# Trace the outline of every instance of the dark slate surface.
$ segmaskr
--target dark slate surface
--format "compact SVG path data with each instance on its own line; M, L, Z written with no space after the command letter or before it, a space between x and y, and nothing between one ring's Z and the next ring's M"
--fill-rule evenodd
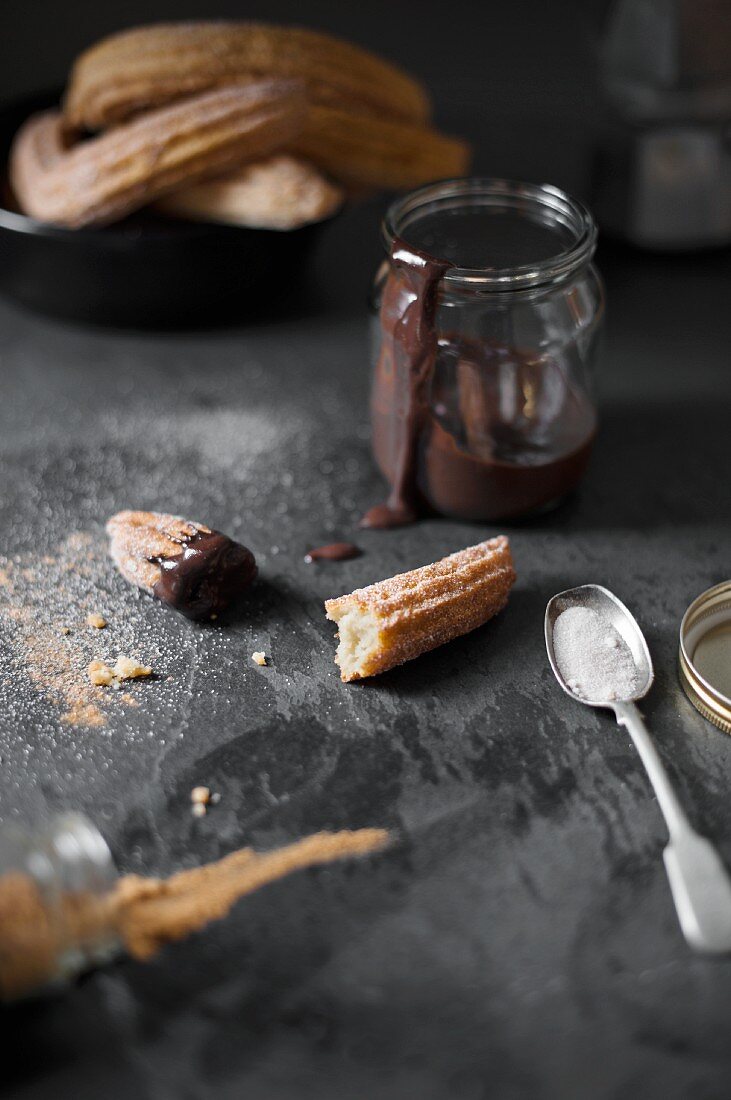
M55 710L38 701L18 726L3 714L3 819L35 820L47 810L81 807L103 827L122 869L162 873L251 843L265 848L323 827L383 825L395 830L394 849L362 863L302 874L240 904L229 920L145 965L126 962L91 976L61 999L6 1012L6 1095L198 1097L726 1097L731 963L693 957L679 935L661 862L665 829L628 738L607 717L576 706L560 692L547 667L542 636L544 602L558 589L590 580L608 584L637 612L657 664L657 682L644 710L693 819L731 860L730 740L698 717L678 688L675 661L679 619L692 596L729 573L728 257L659 260L604 250L612 322L602 368L603 428L583 492L554 514L530 525L471 526L435 519L406 530L358 535L366 554L350 563L305 565L309 544L352 535L357 514L381 492L367 452L366 262L335 290L322 279L350 246L373 250L375 206L349 214L332 228L319 268L322 293L305 317L214 333L148 336L73 329L1 306L3 545L6 554L52 551L63 534L86 530L100 543L103 518L120 506L173 508L240 535L260 558L261 581L243 609L222 626L198 627L135 595L110 573L103 606L157 654L156 667L177 677L137 692L140 708L113 714L110 734L61 728ZM507 612L487 628L365 686L341 686L332 661L334 645L321 600L493 534L509 531L520 578ZM201 781L222 792L222 803L201 822L191 818L187 792ZM273 654L272 667L258 670L249 659L255 647Z
M647 632L658 675L644 712L691 817L731 861L730 741L689 707L676 679L677 630L683 610L698 591L729 576L730 496L729 255L655 259L604 245L600 258L609 293L609 331L601 370L602 430L585 488L557 513L529 525L471 526L437 519L403 531L357 535L366 554L350 563L305 565L308 545L353 535L354 520L382 491L367 450L366 291L379 254L376 202L336 221L322 247L311 301L284 320L207 333L148 336L85 330L49 322L0 303L0 552L10 556L48 553L69 533L84 531L101 547L103 520L122 505L171 509L205 520L247 541L260 559L261 581L239 613L215 628L197 627L136 596L110 572L99 591L113 631L122 627L172 680L139 686L139 709L112 712L109 732L61 728L57 711L22 688L22 707L0 686L1 819L34 822L54 809L83 808L101 825L122 870L160 873L218 856L244 843L267 848L323 827L385 825L395 832L392 851L360 863L304 873L248 899L225 921L146 965L124 962L90 976L62 998L3 1012L3 1086L6 1097L300 1100L586 1099L726 1100L730 1089L731 961L693 957L679 934L661 861L664 826L632 747L610 718L570 703L549 674L542 637L544 603L558 589L591 580L606 584L628 603ZM477 136L480 168L580 188L585 175L590 31L569 5L517 5L496 34L493 14L474 24L464 3L451 23L435 4L417 26L378 2L364 9L320 3L308 18L378 47L388 17L390 51L432 79L445 123ZM520 579L506 613L487 628L365 686L341 686L321 600L501 531L511 534ZM64 19L38 41L45 71L40 79L23 65L39 2L13 3L16 31L2 41L17 91L60 78L72 51L110 26L150 16L149 5L78 5L78 19ZM192 820L187 793L200 782L222 792L222 803L202 821ZM199 4L157 4L157 15L202 14ZM279 3L255 14L287 18L293 5ZM252 666L251 651L271 652L271 668Z

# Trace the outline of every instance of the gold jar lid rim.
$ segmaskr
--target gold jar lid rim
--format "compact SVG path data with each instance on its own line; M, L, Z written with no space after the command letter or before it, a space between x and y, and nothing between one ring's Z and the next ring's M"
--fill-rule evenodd
M731 580L716 585L703 592L690 604L681 621L679 647L679 665L681 685L693 706L707 719L726 732L731 734L731 697L705 677L695 664L695 655L699 642L711 629L726 622L731 623Z

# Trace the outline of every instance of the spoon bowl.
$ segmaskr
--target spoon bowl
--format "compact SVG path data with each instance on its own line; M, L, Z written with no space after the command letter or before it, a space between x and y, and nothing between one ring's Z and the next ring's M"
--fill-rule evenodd
M644 697L651 688L654 678L652 660L643 634L638 624L626 606L612 593L602 586L590 584L566 590L554 596L547 605L545 616L545 638L548 656L553 671L562 689L575 700L594 707L607 707L613 709L616 702L634 702ZM560 614L573 607L582 607L596 611L611 624L627 645L635 664L637 686L632 694L620 700L591 700L579 695L569 687L556 660L553 640L555 624Z

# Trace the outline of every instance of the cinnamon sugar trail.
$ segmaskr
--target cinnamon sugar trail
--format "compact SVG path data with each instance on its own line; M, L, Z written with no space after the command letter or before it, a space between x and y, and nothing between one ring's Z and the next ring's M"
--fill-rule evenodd
M246 847L212 863L159 879L128 875L120 878L111 893L104 898L85 892L61 895L54 904L43 897L35 881L21 870L0 875L0 999L12 999L48 985L57 975L60 960L69 951L103 936L115 940L134 958L146 961L166 944L184 939L213 921L225 917L240 898L296 871L350 857L360 856L383 849L390 839L386 829L368 828L354 831L315 834L273 851L260 853Z
M389 834L380 828L332 833L318 833L277 850L260 854L249 848L239 850L214 863L177 873L165 881L129 875L121 879L111 900L115 915L116 926L129 954L138 959L148 959L167 943L183 939L212 921L225 917L240 898L297 870L379 850L387 844Z

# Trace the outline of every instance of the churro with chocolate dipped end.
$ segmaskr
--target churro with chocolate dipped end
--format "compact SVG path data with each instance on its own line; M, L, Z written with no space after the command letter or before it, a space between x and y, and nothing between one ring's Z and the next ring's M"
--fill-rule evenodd
M341 679L346 682L373 676L412 659L482 625L504 608L516 577L508 540L502 536L454 553L435 563L393 577L325 603L327 617L338 624L339 644L335 659L341 670Z
M415 122L427 121L431 111L425 87L394 65L365 50L333 36L307 29L250 22L221 21L160 24L126 30L106 38L82 53L74 65L64 103L65 123L77 129L99 130L186 95L239 81L257 80L263 77L298 79L304 83L311 102L349 106L381 116Z
M250 586L257 574L256 562L250 550L221 533L201 524L168 514L134 511L122 511L111 517L106 526L110 541L110 555L124 578L192 619L213 619Z
M241 167L229 173L177 190L155 203L156 208L171 216L275 230L292 230L332 216L344 203L344 191L329 181L312 165L298 158L281 154L268 159Z
M468 171L471 158L470 146L460 139L442 134L424 125L375 116L347 107L314 104L309 111L302 132L292 140L288 148L311 161L338 182L352 188L374 188L407 189L437 179L462 176Z
M242 87L234 84L193 97L149 113L110 132L66 149L60 113L51 111L31 117L20 130L12 146L10 162L11 185L24 212L42 221L73 227L109 224L175 189L264 157L291 142L302 127L306 110L302 85L296 82L268 80Z

